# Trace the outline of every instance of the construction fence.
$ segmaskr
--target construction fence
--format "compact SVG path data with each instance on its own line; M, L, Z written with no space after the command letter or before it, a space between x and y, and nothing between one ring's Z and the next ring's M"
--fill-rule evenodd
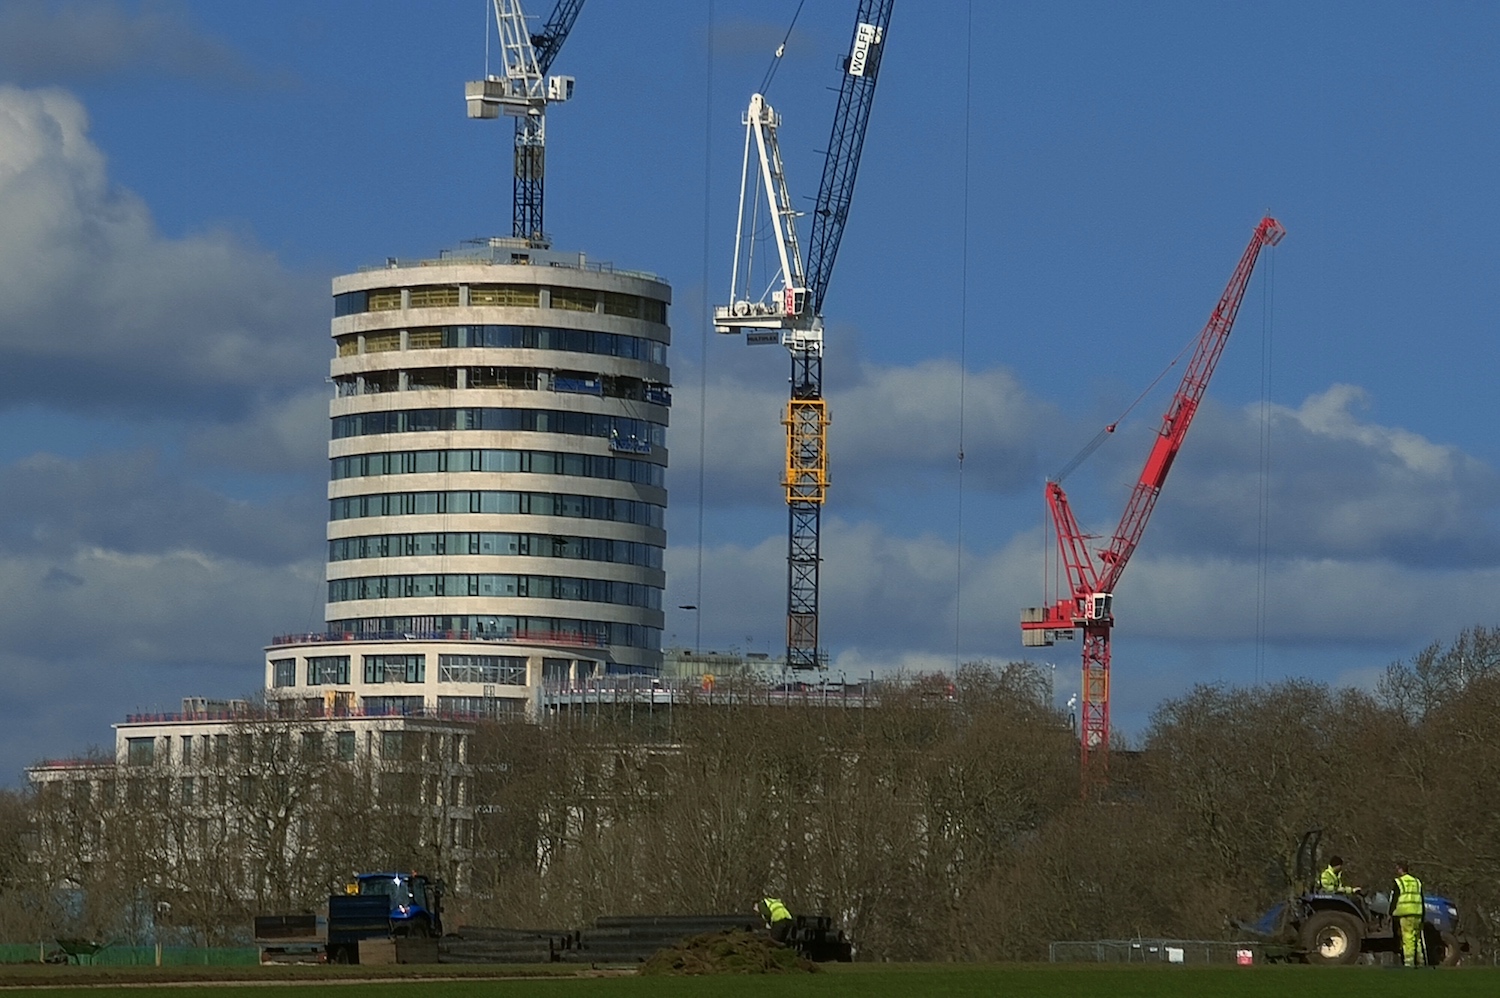
M228 966L259 965L259 950L254 947L135 946L127 945L82 946L69 942L49 942L0 944L0 964L37 963L74 963L103 966Z
M1049 943L1049 961L1056 963L1111 963L1248 965L1262 963L1264 956L1260 943L1194 940L1152 939L1139 938L1124 940L1060 941Z

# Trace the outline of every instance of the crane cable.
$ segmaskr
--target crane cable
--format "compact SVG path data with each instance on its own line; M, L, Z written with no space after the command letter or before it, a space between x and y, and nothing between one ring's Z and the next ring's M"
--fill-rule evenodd
M972 42L973 0L969 0L967 7L966 38L962 218L960 296L957 481L956 552L954 628L954 671L961 665L962 594L963 584L963 477L965 454L966 349L969 235L972 64Z
M759 89L759 93L763 96L766 95L778 69L793 30L803 8L806 0L800 0L784 36L773 55Z
M1259 475L1258 488L1258 520L1256 590L1255 661L1254 677L1257 684L1264 682L1266 660L1268 579L1270 540L1271 398L1274 330L1273 314L1274 298L1275 249L1272 245L1262 285L1262 326Z
M707 373L712 307L709 295L710 217L711 206L712 128L714 61L713 29L715 21L714 0L708 0L709 29L706 60L704 138L702 281L703 311L700 337L699 431L698 450L696 567L694 608L695 634L694 655L700 654L703 610L703 571L704 559L706 424Z
M1158 385L1161 381L1195 346L1202 337L1201 332L1191 337L1179 352L1155 377L1148 385L1121 413L1115 420L1104 427L1057 473L1046 480L1050 482L1060 483L1089 457L1118 427L1129 415Z

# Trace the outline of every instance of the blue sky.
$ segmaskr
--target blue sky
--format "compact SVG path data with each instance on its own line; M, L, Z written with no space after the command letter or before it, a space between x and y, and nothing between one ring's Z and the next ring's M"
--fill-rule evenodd
M1139 733L1155 703L1200 681L1246 682L1289 675L1368 685L1387 663L1474 624L1490 624L1500 565L1500 448L1493 427L1496 119L1500 9L1480 4L900 3L894 16L852 216L827 303L833 489L825 521L824 636L840 672L949 666L956 657L1019 658L1018 609L1043 600L1042 480L1128 405L1200 328L1261 214L1276 214L1290 234L1261 267L1201 414L1116 601L1116 723ZM105 741L121 713L254 689L265 640L321 621L330 277L391 255L417 256L509 228L508 127L464 118L461 84L483 70L485 1L216 3L0 1L0 592L0 780L34 760ZM547 221L557 246L665 276L676 289L668 605L700 602L704 646L773 649L782 630L785 515L778 486L786 355L702 332L703 299L727 294L744 105L790 21L796 0L590 0L555 69L578 77L576 98L550 115ZM771 90L794 197L813 196L854 3L817 0L804 9ZM1177 372L1067 484L1087 528L1111 531ZM1268 385L1270 533L1258 535L1263 385ZM1076 685L1076 646L1050 649L1061 691ZM961 575L957 460L961 379L965 452ZM696 570L700 433L704 450L702 594ZM693 615L672 611L668 639L691 643ZM1264 643L1257 643L1257 576L1265 570Z

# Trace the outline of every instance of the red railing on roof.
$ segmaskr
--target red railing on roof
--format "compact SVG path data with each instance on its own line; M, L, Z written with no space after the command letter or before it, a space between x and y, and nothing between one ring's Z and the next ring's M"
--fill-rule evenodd
M357 633L310 633L275 635L269 646L278 647L293 645L353 642L394 641L481 641L516 644L517 643L599 648L606 647L607 643L603 638L572 632L538 631L520 631L501 634L461 630L425 632L398 631Z

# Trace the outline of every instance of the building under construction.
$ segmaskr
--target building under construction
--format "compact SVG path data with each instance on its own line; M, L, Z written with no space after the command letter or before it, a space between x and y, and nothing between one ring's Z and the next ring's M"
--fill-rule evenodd
M440 713L493 716L521 711L533 687L615 673L660 671L668 388L669 286L651 274L621 271L514 239L490 239L430 259L396 260L333 280L334 297L326 631L278 637L266 651L266 688L274 698L299 698L368 713Z

